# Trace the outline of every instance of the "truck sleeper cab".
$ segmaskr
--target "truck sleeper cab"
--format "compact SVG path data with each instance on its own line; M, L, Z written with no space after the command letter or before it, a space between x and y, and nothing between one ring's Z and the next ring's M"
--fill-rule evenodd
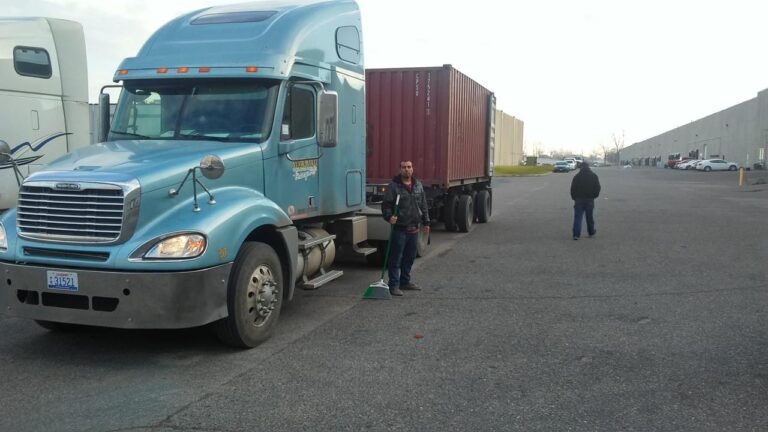
M24 181L18 207L0 218L0 268L8 282L0 296L0 306L10 315L32 318L48 328L74 324L127 328L182 328L214 323L222 342L250 348L270 337L284 301L291 299L295 287L316 288L342 275L329 269L335 257L334 238L325 228L331 224L342 227L361 222L353 215L364 207L364 82L359 10L355 1L347 0L254 3L208 8L179 17L157 31L135 57L124 60L114 77L124 85L106 141L66 155Z
M26 176L69 151L90 144L89 126L88 84L84 35L81 24L72 21L39 17L14 18L0 18L0 120L0 207L0 214L15 205L18 195L19 182ZM12 165L10 158L16 160Z

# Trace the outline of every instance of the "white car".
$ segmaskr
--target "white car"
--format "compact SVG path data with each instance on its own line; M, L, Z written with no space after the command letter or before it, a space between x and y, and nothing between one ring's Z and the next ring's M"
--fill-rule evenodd
M695 169L698 162L701 162L701 160L690 160L683 162L676 165L675 168L683 170L686 170Z
M575 170L577 167L577 163L575 159L573 158L567 158L563 160L566 162L567 162L570 170Z
M711 159L707 160L702 160L696 164L696 170L705 171L707 172L712 171L722 171L726 170L731 171L735 171L738 169L738 165L734 162L731 162L720 159Z

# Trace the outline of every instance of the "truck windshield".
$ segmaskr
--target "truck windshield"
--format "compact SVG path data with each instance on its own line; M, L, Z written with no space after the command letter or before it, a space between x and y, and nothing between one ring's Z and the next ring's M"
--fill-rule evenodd
M232 80L225 82L217 80L157 80L153 81L126 82L117 106L109 135L108 142L123 139L201 140L249 142L264 142L270 135L278 91L278 82L263 80Z

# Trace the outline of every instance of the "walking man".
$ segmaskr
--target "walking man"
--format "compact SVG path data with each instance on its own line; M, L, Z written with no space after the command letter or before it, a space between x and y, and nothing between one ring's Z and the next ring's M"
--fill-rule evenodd
M389 281L388 285L392 296L403 296L402 290L420 290L421 288L411 281L411 269L417 254L418 235L420 227L428 236L430 220L423 184L413 176L413 164L411 160L400 161L400 174L394 177L388 186L381 206L383 218L394 226L391 237L390 254L388 268ZM397 214L393 211L397 202Z
M586 213L587 230L589 237L593 237L596 233L593 211L594 211L594 199L598 197L601 189L598 177L590 168L588 161L584 161L579 172L574 177L572 181L570 193L574 203L573 240L577 240L581 237L582 217Z

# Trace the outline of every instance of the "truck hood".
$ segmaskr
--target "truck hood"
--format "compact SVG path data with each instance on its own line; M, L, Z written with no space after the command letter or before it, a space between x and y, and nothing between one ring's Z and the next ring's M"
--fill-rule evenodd
M204 156L212 154L219 156L224 162L227 169L234 167L237 155L245 151L243 144L225 143L214 141L149 140L143 141L125 140L96 144L77 150L51 162L44 170L49 177L52 171L65 172L77 171L82 172L104 173L113 173L138 179L144 192L178 185L191 167L197 167ZM252 152L255 145L248 142L248 147Z

